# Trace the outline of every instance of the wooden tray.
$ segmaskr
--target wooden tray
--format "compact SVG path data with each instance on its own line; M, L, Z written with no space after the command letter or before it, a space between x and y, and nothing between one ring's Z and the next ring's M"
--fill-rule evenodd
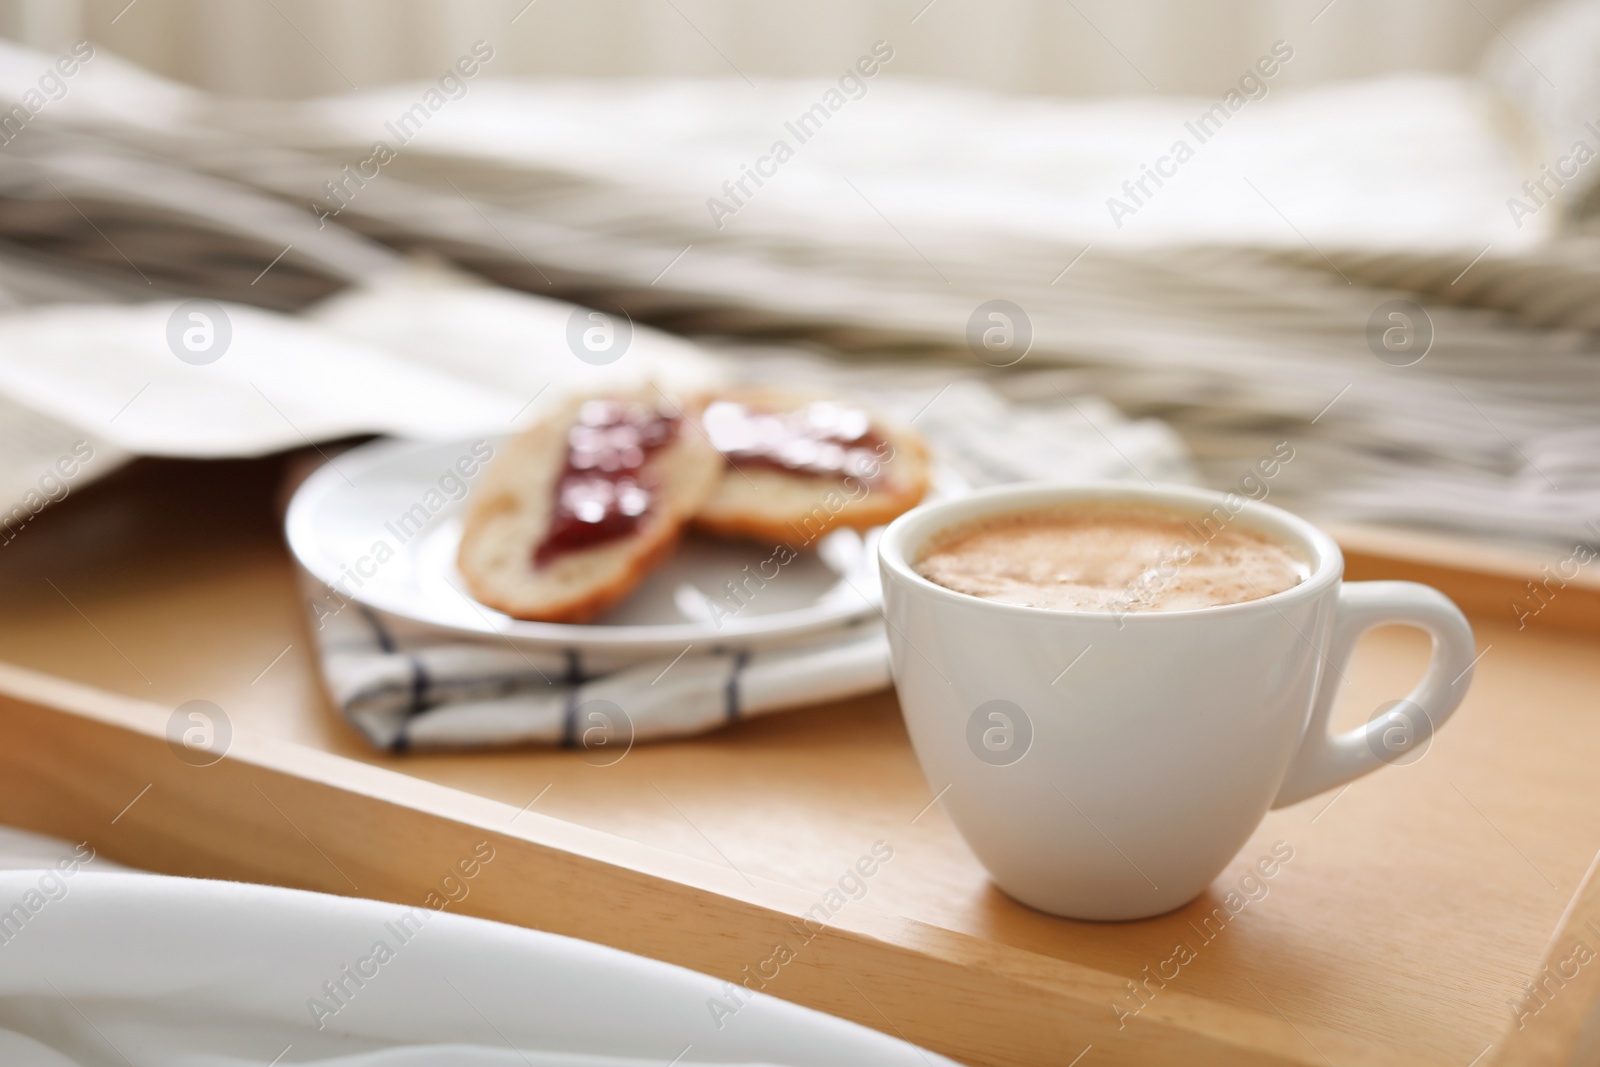
M1599 585L1581 577L1520 629L1511 605L1544 562L1406 535L1342 530L1353 578L1408 577L1439 584L1472 614L1483 653L1472 694L1423 758L1272 815L1206 897L1173 915L1126 925L1055 920L1015 904L992 887L922 781L890 694L754 720L693 741L638 747L612 767L589 766L577 753L541 750L397 758L373 753L325 704L272 505L280 465L264 463L141 464L49 510L0 551L0 657L20 666L0 668L0 821L81 840L119 861L171 873L252 880L418 904L471 842L490 836L500 857L458 906L463 912L586 938L728 978L767 973L766 992L847 1017L973 1064L1499 1064L1600 1062L1600 960L1576 961L1574 941L1600 951L1600 887L1591 865L1600 844ZM1427 640L1412 631L1377 631L1358 650L1340 715L1357 722L1421 673ZM224 708L235 735L226 760L200 769L178 760L163 736L173 708L198 697ZM818 934L800 922L878 841L894 851ZM1237 914L1227 915L1226 894L1280 841L1294 854ZM1172 971L1178 944L1192 957Z

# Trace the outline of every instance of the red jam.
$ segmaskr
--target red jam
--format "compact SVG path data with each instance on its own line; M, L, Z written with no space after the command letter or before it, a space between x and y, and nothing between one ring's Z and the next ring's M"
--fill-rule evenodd
M533 557L537 567L561 555L625 537L634 532L653 506L658 489L657 478L644 469L651 455L674 440L679 430L679 418L638 402L591 400L582 405L568 433L565 463L555 489L556 502L549 529Z
M721 400L708 405L703 417L704 428L713 445L737 467L753 466L824 477L854 476L865 479L876 477L882 462L883 439L871 432L868 414L859 409L827 401L816 401L791 411L761 411L733 401Z

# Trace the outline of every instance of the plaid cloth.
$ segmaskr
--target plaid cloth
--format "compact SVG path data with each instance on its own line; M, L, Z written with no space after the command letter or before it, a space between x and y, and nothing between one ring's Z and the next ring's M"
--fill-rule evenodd
M879 690L890 684L887 640L881 618L873 614L806 642L744 651L689 645L681 652L610 669L574 648L552 653L521 649L504 642L464 639L350 602L342 611L322 617L319 635L325 683L337 704L375 746L396 751L538 743L585 748L598 760L621 754L635 742L706 732L739 719Z

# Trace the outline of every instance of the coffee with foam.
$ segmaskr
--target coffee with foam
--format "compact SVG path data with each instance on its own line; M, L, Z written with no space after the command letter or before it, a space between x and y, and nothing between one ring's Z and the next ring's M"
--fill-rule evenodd
M914 567L924 578L955 591L1003 603L1058 610L1121 613L1175 611L1248 602L1292 588L1307 578L1310 566L1285 544L1238 524L1198 520L1176 510L1145 505L1084 503L1067 509L1013 512L947 530L925 547Z

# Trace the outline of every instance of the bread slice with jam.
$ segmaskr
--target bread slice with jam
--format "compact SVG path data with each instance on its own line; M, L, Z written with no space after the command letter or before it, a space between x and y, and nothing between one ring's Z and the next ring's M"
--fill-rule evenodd
M510 441L489 467L468 506L457 563L472 595L484 604L520 619L567 623L588 622L628 595L674 547L687 523L706 502L722 476L724 461L697 423L703 404L672 399L651 388L633 393L575 398Z
M865 529L889 522L920 502L929 488L929 464L926 446L915 432L853 402L781 390L751 388L726 392L710 402L700 419L711 442L726 459L728 466L710 497L693 519L697 528L716 535L784 543L795 549L813 547L823 535L839 527Z

